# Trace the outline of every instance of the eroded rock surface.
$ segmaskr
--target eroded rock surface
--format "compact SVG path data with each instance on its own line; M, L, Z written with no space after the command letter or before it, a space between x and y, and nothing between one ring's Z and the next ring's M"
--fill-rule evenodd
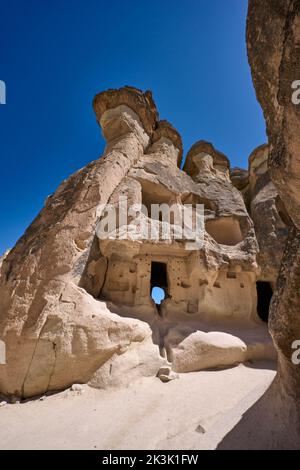
M230 334L219 332L210 332L206 333L201 331L196 331L187 337L172 349L173 353L172 359L174 370L178 372L187 372L198 371L203 369L234 365L241 362L245 361L247 348L246 344L240 339ZM168 340L172 345L172 335Z
M250 210L251 217L255 227L255 231L259 247L258 263L261 268L259 280L269 282L274 290L278 275L284 248L287 239L288 229L284 221L284 217L278 209L276 202L278 199L278 193L270 177L267 165L269 153L269 148L266 144L255 150L249 157L249 190L251 195Z
M242 440L241 435L247 436L247 448L272 449L300 449L300 366L293 359L293 345L300 337L300 319L299 315L300 305L300 261L299 257L300 239L300 212L299 208L300 196L300 106L295 103L292 96L294 92L293 83L300 78L300 59L299 52L300 30L300 3L296 0L267 0L263 2L259 0L250 0L247 23L247 39L248 53L255 89L266 119L270 148L268 164L272 180L278 192L284 208L287 212L291 223L288 241L285 248L276 288L271 306L269 327L278 352L279 366L277 377L264 397L250 410L246 414L235 430L228 435L221 446L223 448L237 448Z
M133 344L140 344L152 335L148 325L135 320L121 318L109 312L104 304L100 302L79 287L88 259L92 252L96 226L99 216L99 205L106 204L113 190L118 186L133 164L140 158L150 139L149 135L156 119L156 111L150 96L129 88L118 90L98 95L95 99L95 110L107 141L105 152L102 158L91 163L63 182L54 195L48 198L45 207L3 261L0 280L0 338L6 342L7 356L7 365L0 367L0 388L2 393L27 397L66 387L75 382L88 382L100 367L112 357L123 353ZM157 368L161 362L157 352ZM111 99L112 109L108 106Z
M174 367L181 371L223 366L254 357L261 358L265 356L266 329L258 314L257 280L265 268L257 263L258 247L254 225L244 201L242 187L236 188L230 177L230 163L227 157L205 141L197 141L188 152L184 168L180 170L182 143L179 133L166 120L160 121L151 93L126 86L118 90L107 90L94 98L94 109L107 144L104 155L67 179L47 201L44 208L3 261L0 279L0 337L7 345L7 364L0 367L0 393L28 397L65 388L75 383L88 383L96 387L123 386L141 376L156 376L161 369ZM199 359L203 346L194 348L194 337L208 337L210 329L222 336L230 335L230 329L259 339L251 342L251 354L245 354L241 339L235 338L240 347L219 348L212 343L212 360ZM117 224L102 236L101 227L105 225L108 211L116 207L118 216ZM186 230L180 231L178 216L187 205L192 213ZM173 209L167 221L151 210L154 203ZM150 294L154 286L163 289L165 298L160 305L156 305ZM122 200L136 211L124 219ZM185 339L175 334L181 326L187 326L189 333ZM193 221L201 220L199 237L194 238ZM150 227L158 237L146 236L141 227L149 234ZM198 218L198 206L203 209L203 218ZM172 361L182 364L191 364L187 366L173 365ZM228 360L221 359L223 349Z

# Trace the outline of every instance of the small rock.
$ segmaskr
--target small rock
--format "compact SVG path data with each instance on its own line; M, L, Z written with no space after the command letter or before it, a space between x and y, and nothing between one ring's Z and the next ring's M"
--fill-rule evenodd
M168 375L162 374L157 377L161 380L161 381L165 383L170 381L170 377Z
M159 370L157 376L161 381L165 383L175 379L179 378L179 375L173 371L172 370L170 366L162 366Z
M173 372L169 375L167 375L163 374L159 376L160 380L163 382L168 382L179 378L179 375L177 373Z
M6 401L1 401L0 403L0 407L3 407L8 404L7 403Z
M162 375L161 374L165 375L169 375L171 373L172 369L170 366L164 366L160 367L160 368L158 372L158 375Z
M199 424L195 430L197 432L201 434L203 434L207 431L200 425Z
M73 384L71 387L71 391L76 392L78 392L82 393L84 391L83 386L84 385L78 384Z
M39 399L40 401L44 401L46 398L45 394L43 397L42 395Z

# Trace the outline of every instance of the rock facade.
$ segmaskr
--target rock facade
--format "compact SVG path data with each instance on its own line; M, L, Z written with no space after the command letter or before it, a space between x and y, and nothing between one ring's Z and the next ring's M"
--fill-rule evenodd
M288 226L284 209L282 207L278 192L270 177L270 173L268 169L269 146L264 144L253 151L249 157L248 171L238 168L234 168L231 172L231 179L233 183L242 193L250 216L253 222L259 249L257 257L257 261L260 268L259 281L269 282L274 290L280 267L284 248L288 234Z
M151 93L125 87L118 90L109 90L95 96L93 106L107 144L103 156L64 181L55 193L47 199L46 205L2 263L0 279L0 338L6 343L7 365L0 365L0 392L6 395L29 397L70 386L74 383L88 383L96 387L125 385L140 376L155 375L161 370L187 371L233 364L249 359L274 355L266 329L257 312L258 300L257 281L263 279L271 283L275 280L280 257L277 247L265 243L270 234L276 237L281 228L279 217L274 208L275 191L266 175L264 155L262 173L250 168L246 193L245 174L231 172L229 159L206 141L197 141L188 152L184 166L181 171L182 147L180 135L168 122L160 120ZM187 204L193 220L197 220L199 204L203 209L202 238L195 243L190 230L178 232L177 216ZM103 237L100 230L111 208L122 214L121 200L136 208L139 216L124 220L120 217L116 226ZM135 236L142 220L143 228L152 226L158 233L169 232L169 237L155 239ZM172 217L167 222L151 212L151 204L162 204L173 207ZM153 286L164 289L165 298L158 307L151 296ZM272 213L272 228L258 220L261 212L268 215ZM227 347L226 358L219 358ZM255 333L260 333L258 348ZM220 333L209 335L210 330Z

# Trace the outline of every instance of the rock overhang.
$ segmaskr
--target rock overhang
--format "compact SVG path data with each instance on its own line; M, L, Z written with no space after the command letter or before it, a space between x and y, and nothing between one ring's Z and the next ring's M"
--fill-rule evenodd
M183 153L183 149L182 140L180 135L178 131L166 120L160 120L157 124L157 126L153 133L152 142L154 143L158 141L163 137L169 139L178 150L177 166L180 167L181 162Z
M101 117L106 111L117 107L121 105L129 106L139 117L147 134L151 137L158 121L158 113L152 96L152 92L148 90L144 92L142 90L129 86L125 86L118 89L111 89L98 93L93 100L93 108L98 122L100 123Z
M199 140L192 146L187 154L183 170L187 173L191 175L198 172L195 163L195 158L200 158L205 156L203 155L209 155L212 157L214 166L219 166L223 167L228 170L230 170L230 161L226 155L216 149L215 148L212 143L203 140Z

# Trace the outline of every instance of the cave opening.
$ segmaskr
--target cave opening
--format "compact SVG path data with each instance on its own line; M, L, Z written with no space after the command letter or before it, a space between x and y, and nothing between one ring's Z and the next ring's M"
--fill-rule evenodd
M217 243L229 246L234 246L243 241L249 229L249 222L246 220L239 220L230 216L222 217L207 220L205 224L205 228L208 233L212 236Z
M151 297L154 301L159 312L161 303L168 295L168 287L167 268L167 264L162 262L151 262L151 270L150 287Z
M259 281L256 283L257 293L257 312L260 319L267 323L268 322L269 314L269 309L271 300L273 293L272 287L271 286L269 282L263 281Z

